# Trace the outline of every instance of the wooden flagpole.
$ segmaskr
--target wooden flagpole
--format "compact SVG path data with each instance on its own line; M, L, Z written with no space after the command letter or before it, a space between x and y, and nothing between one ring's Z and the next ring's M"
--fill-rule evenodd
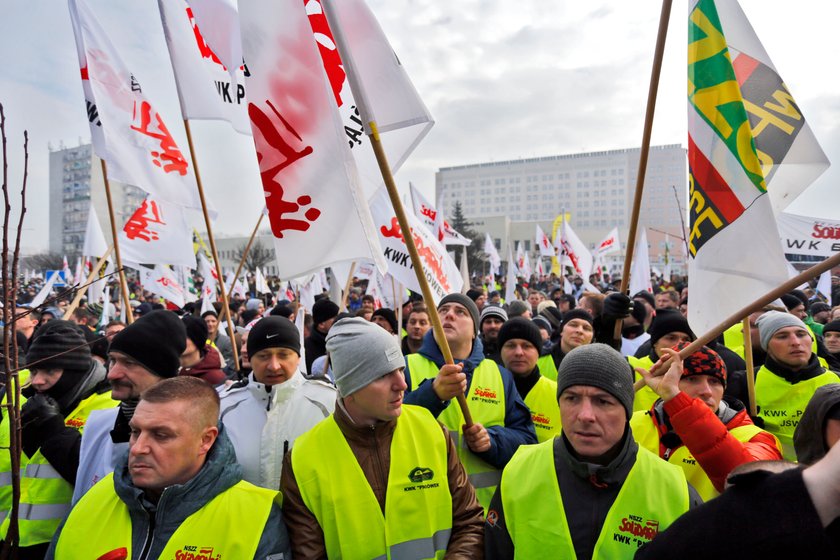
M264 212L260 212L259 218L247 244L236 270L230 291L228 293L228 299L232 298L235 283L239 276L243 267L262 220L265 214Z
M183 119L187 138L192 161L203 214L213 259L221 287L220 291L222 299L223 309L222 315L225 321L231 342L233 354L233 362L232 367L239 372L239 361L238 350L233 325L231 319L227 293L225 288L217 251L213 234L211 224L197 162L188 119ZM231 290L237 279L234 276L232 283Z
M744 318L757 311L804 283L814 278L840 264L840 251L832 256L797 275L748 305L734 313L722 322L681 350L679 354L683 360L720 335L724 331ZM659 368L653 375L662 375L667 371L669 362L666 362L663 367ZM638 379L633 388L637 391L645 386L644 379Z
M652 127L659 81L671 8L672 0L663 0L649 89L639 164L632 211L620 288L621 294L626 294L629 287L630 270L634 251L645 177L650 146ZM614 339L620 342L623 320L619 319L615 324Z
M371 118L367 97L356 76L355 69L339 24L333 10L332 1L322 0L322 5L344 66L349 84L361 116L366 123L365 132L371 142L376 159L399 224L418 281L425 301L426 301L436 341L441 350L446 364L454 364L452 353L444 333L441 320L434 302L433 295L423 272L423 265L412 236L405 211L396 186L379 134L377 123ZM456 398L463 415L466 427L471 427L473 422L464 394L458 394Z
M755 417L757 413L755 390L755 377L750 320L749 314L743 320L744 357L746 364L746 374L748 394L748 407L750 416Z
M347 308L347 304L349 297L350 290L352 285L352 280L355 270L357 262L353 261L347 278L339 307L340 312L344 312Z
M86 287L90 285L95 277L100 271L105 264L108 258L114 249L113 245L108 247L106 252L97 262L87 277L83 285ZM63 317L64 320L68 320L79 304L87 289L79 289L70 305L68 307ZM90 211L94 211L92 207Z
M126 315L127 323L131 324L134 320L133 312L131 308L126 278L122 264L118 240L117 227L113 207L112 198L105 159L100 159L101 167L106 195L111 225L112 241L117 266L119 274L121 292Z

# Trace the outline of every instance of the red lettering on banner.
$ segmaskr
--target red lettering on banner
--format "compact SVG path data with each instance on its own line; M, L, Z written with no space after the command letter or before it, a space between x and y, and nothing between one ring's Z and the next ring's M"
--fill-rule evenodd
M643 526L640 521L637 521L624 517L619 527L619 531L632 534L634 536L643 538L647 540L653 540L658 534L659 522L655 520L647 520Z
M818 239L840 239L840 227L828 226L829 225L814 224L813 228L812 237Z
M132 215L126 223L123 229L128 239L133 240L138 238L146 242L155 241L159 240L159 232L153 230L149 228L149 224L154 224L167 225L162 220L160 210L156 202L145 199L141 205Z
M413 227L411 231L418 254L425 261L426 265L432 272L440 284L445 293L449 293L451 290L448 280L442 269L442 262L437 257L432 249L426 246L421 236L415 233ZM381 226L380 231L385 238L389 237L396 238L405 243L397 218L393 217L391 220L391 227Z
M326 17L318 0L303 0L304 4L310 3L318 5L318 13L308 13L308 18L318 46L319 53L333 93L338 106L342 106L340 95L346 76L344 68ZM328 40L329 44L325 44Z
M187 172L188 164L158 113L154 111L154 118L156 122L157 132L149 128L152 123L152 106L146 101L141 101L138 111L138 102L135 100L132 120L136 123L139 117L139 124L130 126L131 129L159 141L160 151L151 151L154 165L160 167L167 173L174 171L183 177Z
M211 60L226 70L226 69L220 60L203 38L197 25L192 11L190 7L186 7L186 14L195 37L197 46L202 57L202 58Z
M266 100L267 104L281 122L285 130L281 131L272 121L269 116L254 104L250 102L248 112L252 123L262 134L265 144L262 148L270 147L275 149L273 155L279 155L284 158L281 162L260 172L273 235L278 238L283 238L285 230L307 231L313 222L321 215L321 211L314 206L306 210L302 217L306 219L287 218L283 215L299 212L303 207L312 204L310 195L301 195L294 201L285 200L284 188L280 182L276 180L276 175L282 170L297 161L313 153L313 148L308 145L297 151L284 136L290 133L299 142L303 142L300 136L281 115L270 101ZM260 163L269 154L261 152L258 146L257 157Z
M436 217L436 211L432 210L424 205L421 208L421 214L429 218L430 220L434 221Z

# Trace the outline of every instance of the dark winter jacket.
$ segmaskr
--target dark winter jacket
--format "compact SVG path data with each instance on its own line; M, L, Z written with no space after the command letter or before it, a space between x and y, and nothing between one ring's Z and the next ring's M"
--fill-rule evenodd
M808 404L794 433L793 441L797 459L800 464L810 465L823 458L828 451L824 435L827 414L835 407L840 407L840 383L825 385L817 389Z
M512 374L502 366L498 366L503 381L506 409L504 426L494 426L486 427L491 439L491 449L475 455L496 468L501 469L507 464L520 445L535 444L537 440L530 412L520 396L515 386ZM439 400L432 387L432 379L426 379L416 389L405 395L404 403L426 407L436 418L448 406L458 406L458 404ZM463 362L463 372L467 377L467 392L471 384L474 371L485 358L481 341L475 338L470 356ZM431 329L424 337L424 341L418 353L431 361L440 369L445 362ZM408 365L405 370L406 383L411 387L411 376Z
M223 427L220 423L220 432L213 446L208 453L205 463L197 475L184 484L178 484L165 488L155 506L144 497L144 491L134 486L128 470L128 452L123 454L116 465L114 473L114 488L119 497L127 506L132 527L132 558L138 558L143 551L147 535L151 531L151 543L146 558L158 558L171 537L187 518L202 508L217 496L242 480L242 469L237 463L233 447ZM290 558L290 546L286 528L282 520L279 502L273 505L264 529L254 559L264 559L273 554L284 553L286 558ZM55 545L63 527L56 534L47 557L53 558ZM231 519L232 526L240 520Z
M221 356L219 351L208 344L204 350L204 355L197 364L190 367L182 367L177 375L182 376L188 376L195 377L202 380L215 387L224 382L227 378L226 374L221 368Z
M309 337L306 338L304 342L306 365L306 371L311 372L313 363L317 358L326 354L326 334L320 332L317 328L313 328Z

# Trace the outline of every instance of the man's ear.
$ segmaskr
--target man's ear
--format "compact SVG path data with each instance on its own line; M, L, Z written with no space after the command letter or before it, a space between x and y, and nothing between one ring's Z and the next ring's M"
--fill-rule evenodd
M201 454L207 454L215 442L219 434L219 430L217 426L212 426L204 429L201 436L201 445L199 450Z

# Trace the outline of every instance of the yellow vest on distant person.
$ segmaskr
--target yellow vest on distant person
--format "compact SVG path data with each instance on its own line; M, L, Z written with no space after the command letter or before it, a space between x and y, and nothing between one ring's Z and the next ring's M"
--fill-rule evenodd
M557 383L541 375L537 382L528 393L524 400L530 411L532 420L534 424L538 442L546 441L560 434L562 426L557 394Z

